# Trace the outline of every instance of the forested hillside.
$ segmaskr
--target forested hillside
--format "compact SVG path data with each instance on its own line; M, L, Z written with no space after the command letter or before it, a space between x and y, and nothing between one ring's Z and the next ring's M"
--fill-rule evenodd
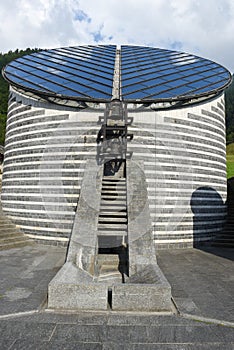
M7 113L8 91L8 86L7 82L3 79L2 75L0 73L0 145L4 144L5 133L6 117ZM25 50L19 50L13 51L15 52L9 51L10 52L4 54L0 53L0 71L2 71L2 68L11 61L24 55L29 54L33 52L38 51L38 49L32 49L28 48Z
M226 130L227 136L227 143L234 142L234 80L226 92L225 96L226 102L226 120L227 126ZM0 145L4 145L5 129L7 111L8 89L8 85L7 83L0 74ZM11 51L5 54L0 54L0 71L7 64L11 61L24 55L29 54L36 51L39 51L39 49L32 49L28 48L25 50L17 50L13 52Z
M227 139L227 143L234 142L234 75L232 83L226 91L225 95L226 107L226 129Z

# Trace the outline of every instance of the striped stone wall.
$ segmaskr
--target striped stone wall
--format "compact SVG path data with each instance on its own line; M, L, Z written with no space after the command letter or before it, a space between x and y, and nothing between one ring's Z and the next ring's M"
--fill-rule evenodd
M127 131L133 134L133 139L128 142L128 151L132 151L132 160L144 161L144 170L148 187L148 197L156 246L160 248L193 246L198 242L211 239L221 230L225 220L226 210L226 166L224 98L222 96L197 106L157 112L149 109L128 108L128 117L134 119ZM2 195L2 204L4 212L31 237L44 242L67 244L70 236L87 159L95 158L97 154L97 135L101 126L100 119L103 115L104 109L74 110L64 106L58 106L28 98L12 90L10 94L4 160Z
M4 212L30 236L44 242L66 244L70 236L80 191L81 184L87 158L96 158L96 139L99 128L99 116L103 115L103 111L72 110L68 108L36 101L12 91L10 95L6 133L4 168L2 195L2 203Z
M155 243L158 248L166 248L170 246L181 247L193 246L200 242L212 239L222 228L225 221L226 209L226 152L224 100L223 96L206 103L181 109L156 112L133 110L129 111L128 116L134 118L129 130L134 135L133 139L128 145L128 150L132 151L132 158L136 160L143 160L148 187L148 192Z

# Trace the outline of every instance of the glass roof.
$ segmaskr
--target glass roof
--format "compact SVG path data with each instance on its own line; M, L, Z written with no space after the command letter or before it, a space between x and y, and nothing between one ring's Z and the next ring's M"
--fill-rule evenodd
M7 79L12 83L24 88L33 90L46 95L61 95L67 98L75 98L83 100L110 100L112 97L112 92L113 78L116 48L113 44L106 46L84 46L63 48L43 51L28 55L11 62L5 69L4 74Z
M212 94L218 90L224 89L231 81L231 75L225 68L209 60L185 53L148 47L126 46L122 46L121 51L121 72L122 96L125 101L141 100L143 102L170 100L178 100L199 97L199 96Z
M115 62L117 49L115 45L101 45L97 46L84 46L68 47L42 51L17 59L6 66L3 72L4 77L12 84L27 91L31 91L40 95L76 99L82 101L98 101L109 102L112 98L112 92L114 75L118 74L121 91L120 98L127 102L151 102L189 99L204 96L208 96L221 91L231 83L231 74L223 67L218 64L206 59L185 53L157 48L137 46L122 46L120 52L121 57L119 70L115 71Z

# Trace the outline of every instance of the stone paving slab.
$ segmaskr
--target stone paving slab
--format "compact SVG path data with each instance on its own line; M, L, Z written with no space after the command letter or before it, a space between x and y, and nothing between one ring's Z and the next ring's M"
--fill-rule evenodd
M68 349L91 350L215 350L234 350L234 331L233 312L231 308L233 304L233 251L224 249L204 251L193 249L166 251L158 251L158 263L172 286L172 294L181 314L186 314L186 317L177 314L171 315L107 311L99 312L82 312L69 314L49 311L40 306L46 300L48 284L64 261L66 252L64 248L36 245L32 247L26 247L0 252L0 276L1 280L0 289L0 350L6 350ZM213 319L231 322L221 325ZM26 312L24 315L18 313Z
M177 315L171 316L145 315L134 317L134 315L127 315L128 320L128 324L124 324L126 320L126 316L112 313L92 313L73 315L62 315L53 313L39 312L41 313L19 317L10 317L6 319L1 319L0 328L0 346L1 350L24 349L88 349L108 349L113 350L138 349L183 350L234 349L234 327L230 327L188 320ZM146 324L146 320L151 320L151 323Z
M0 282L0 315L12 314L13 313L24 312L38 309L46 301L48 284L55 275L64 262L66 251L66 249L61 247L51 247L35 244L33 245L1 251L0 254Z
M172 287L172 294L175 302L180 313L185 314L195 315L207 318L229 321L234 323L234 249L226 248L214 248L210 247L202 250L197 249L169 250L161 250L157 251L157 259L159 265Z

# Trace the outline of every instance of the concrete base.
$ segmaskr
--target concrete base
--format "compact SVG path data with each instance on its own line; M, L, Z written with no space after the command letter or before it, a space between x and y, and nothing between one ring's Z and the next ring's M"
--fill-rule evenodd
M102 310L107 310L109 306L108 301L108 291L112 292L112 301L111 306L114 311L133 311L156 312L172 312L171 293L171 288L161 271L158 265L148 266L144 269L129 278L125 284L117 283L99 283L94 281L93 277L70 262L66 262L48 286L48 308L64 310L93 310L97 311Z
M169 284L157 264L153 241L152 230L147 195L147 188L142 164L128 162L128 175L127 179L129 192L128 203L128 237L129 271L130 278L126 278L124 285L120 274L120 282L110 278L103 281L98 281L96 273L97 235L97 229L101 187L101 171L94 162L89 161L85 172L74 224L66 263L51 282L48 288L48 308L70 310L106 310L110 307L117 311L168 312L172 312L171 289ZM90 189L90 183L98 182L98 186Z
M93 282L93 277L70 262L66 262L54 278L49 284L48 289L48 308L56 309L73 310L107 310L108 304L108 287L104 284L100 284Z
M171 288L165 277L160 269L158 265L149 265L129 278L126 284L116 285L112 286L112 309L116 311L133 311L156 312L161 312L165 311L170 312L172 311Z

